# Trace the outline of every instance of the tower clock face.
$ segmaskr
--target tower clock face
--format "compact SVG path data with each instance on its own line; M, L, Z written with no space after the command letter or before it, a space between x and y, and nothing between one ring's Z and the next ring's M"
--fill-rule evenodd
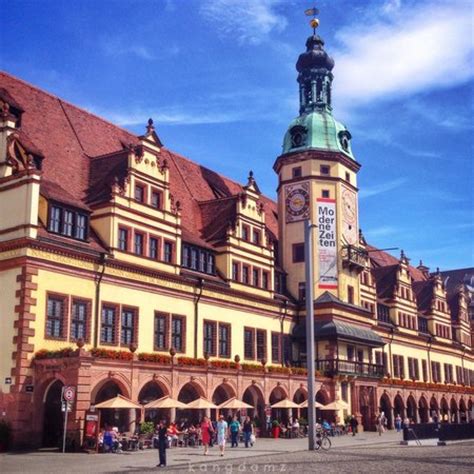
M343 227L343 236L347 243L354 245L357 241L358 230L357 227L357 203L356 194L351 190L347 188L343 188L342 193L342 199Z
M309 188L308 183L300 183L297 185L286 187L286 196L285 203L287 220L288 222L302 220L308 218L309 214L310 201Z

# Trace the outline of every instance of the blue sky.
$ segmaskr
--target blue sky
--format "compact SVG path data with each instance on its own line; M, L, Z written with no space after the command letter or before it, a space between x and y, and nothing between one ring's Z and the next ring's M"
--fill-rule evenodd
M314 3L298 0L84 0L72 3L65 0L20 1L0 0L2 27L0 33L1 68L137 133L143 133L147 118L153 117L158 134L167 147L243 183L252 168L262 191L275 198L276 178L271 166L280 152L284 131L298 111L295 63L310 31L303 11ZM470 0L321 0L316 3L321 11L319 32L326 42L326 49L335 60L334 115L348 126L353 136L352 145L357 158L363 166L359 174L360 200L360 224L368 240L377 247L402 247L416 266L420 258L434 270L474 266L473 62L473 12Z

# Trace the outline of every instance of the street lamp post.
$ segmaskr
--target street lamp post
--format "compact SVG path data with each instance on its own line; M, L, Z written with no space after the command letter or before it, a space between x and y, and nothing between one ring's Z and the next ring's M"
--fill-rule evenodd
M314 294L313 253L312 230L317 227L309 219L305 221L305 265L306 283L305 287L306 309L306 340L307 352L308 392L308 450L314 450L316 441L315 390L315 355L314 346L315 342L314 335Z

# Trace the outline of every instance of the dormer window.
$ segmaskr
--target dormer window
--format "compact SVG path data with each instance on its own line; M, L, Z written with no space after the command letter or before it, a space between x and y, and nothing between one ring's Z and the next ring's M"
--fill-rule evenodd
M211 251L187 244L183 244L182 251L182 266L189 269L212 275L215 274L215 259L214 255Z
M350 152L350 144L349 142L351 138L351 134L346 130L344 131L339 132L338 137L339 135L339 141L343 150L347 152Z
M290 129L291 143L291 147L294 148L298 148L306 145L306 141L307 131L306 127L300 125L296 125Z
M48 229L50 232L80 240L86 240L88 236L88 215L73 209L67 208L57 204L53 204L50 209L48 224Z

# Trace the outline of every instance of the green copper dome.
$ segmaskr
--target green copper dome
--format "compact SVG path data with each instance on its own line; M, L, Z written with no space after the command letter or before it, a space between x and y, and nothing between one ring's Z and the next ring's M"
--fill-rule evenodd
M331 113L325 110L317 110L301 115L292 121L284 137L283 150L283 154L291 152L298 152L312 149L339 152L344 154L353 159L355 159L352 153L350 142L351 135L344 125L334 119Z
M350 146L351 135L347 128L332 116L332 88L334 60L324 51L324 41L318 36L313 35L309 37L306 43L306 51L299 56L296 66L298 73L297 81L299 86L300 115L290 125L285 135L283 146L283 154L311 150L339 152L355 160Z

